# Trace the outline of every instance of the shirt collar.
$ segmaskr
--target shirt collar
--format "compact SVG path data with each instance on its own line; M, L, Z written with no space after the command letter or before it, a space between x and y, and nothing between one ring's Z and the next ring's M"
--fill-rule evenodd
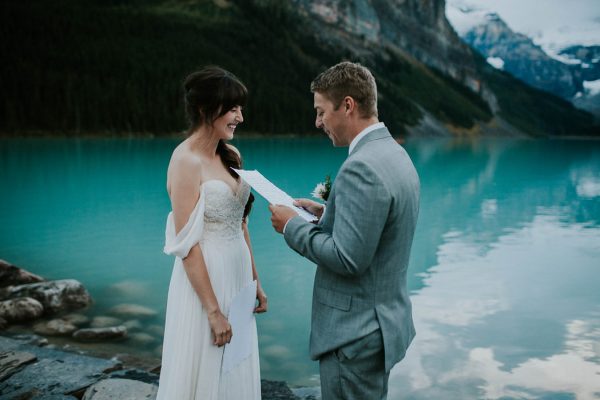
M383 122L379 122L369 126L359 133L352 141L349 146L349 154L350 154L358 142L365 136L369 133L377 129L379 129L385 127L384 123Z

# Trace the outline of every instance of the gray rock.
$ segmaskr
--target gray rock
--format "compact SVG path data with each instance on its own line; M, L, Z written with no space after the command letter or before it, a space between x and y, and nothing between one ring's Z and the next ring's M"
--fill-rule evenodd
M134 380L124 379L107 379L99 382L87 389L83 397L83 400L114 400L112 399L129 400L155 399L159 386Z
M31 273L23 269L17 267L5 261L0 259L0 287L4 287L12 285L17 285L40 282L45 280L41 277Z
M112 372L110 375L110 378L126 379L140 381L145 383L154 384L158 385L159 381L159 375L157 374L135 368L129 369L124 369Z
M93 318L90 324L90 327L95 328L102 328L121 325L122 324L122 320L114 317L104 316L98 316Z
M8 323L5 319L0 317L0 331L6 329L8 327Z
M45 399L55 398L59 399L62 397L46 397L50 396L61 396L74 395L78 398L83 394L82 390L95 383L108 371L115 368L118 364L114 361L106 360L28 345L18 341L0 337L0 348L8 348L13 347L18 351L25 351L33 354L38 358L37 362L28 365L5 380L0 382L0 392L7 397L0 397L8 399L19 398L29 399L34 398ZM35 397L35 395L45 397Z
M20 335L12 336L12 340L13 339L22 344L30 345L39 347L43 347L48 345L48 341L46 338L33 334L22 334ZM0 348L4 348L8 349L8 347L0 347Z
M52 336L68 336L77 330L77 327L70 322L61 318L43 322L38 323L33 326L34 332L41 335Z
M96 328L82 329L78 330L73 333L73 338L80 341L98 341L111 340L122 339L127 337L127 329L123 326L117 326L115 327Z
M133 304L122 304L111 308L110 312L115 315L126 318L148 318L156 316L157 312L154 310L144 306Z
M137 331L142 330L143 326L141 322L138 320L129 320L122 324L124 326L129 330L127 331Z
M149 372L159 375L160 375L161 370L163 365L159 364L149 369Z
M28 297L20 297L22 298L17 298L0 302L0 318L2 318L9 322L14 322L25 321L38 318L44 313L44 308L40 302L35 299Z
M36 335L22 334L24 335L15 335L10 337L0 336L0 348L3 351L24 351L36 354L36 352L30 349L36 349L36 351L39 347L38 342L43 339L47 341L46 339Z
M39 390L35 389L18 388L9 394L2 396L0 396L0 400L22 400L20 399L30 400L35 398L39 398L40 392ZM5 392L0 391L1 394Z
M91 400L116 399L154 399L159 379L160 366L150 371L139 369L122 369L122 364L118 359L108 360L29 345L32 336L23 336L18 340L0 336L0 348L15 353L28 353L37 358L37 362L25 364L23 368L5 379L0 376L0 399L61 400L80 398ZM261 380L263 400L304 400L320 398L318 387L303 391L299 389L291 390L285 382L277 382ZM0 371L3 365L0 360Z
M34 362L37 358L34 354L26 352L9 351L0 353L0 382L6 379L14 374L24 368L25 365Z
M14 286L4 289L5 294L8 298L27 297L32 297L39 301L44 307L46 313L54 313L65 310L70 309L86 307L90 305L92 300L88 292L80 282L72 279L64 280L52 281Z
M287 385L284 381L273 381L261 380L261 392L263 400L300 400L300 398L295 395Z
M139 368L147 372L152 372L155 379L156 380L150 381L143 380L149 383L158 383L158 373L156 373L152 370L158 365L160 365L161 361L159 357L150 357L146 354L141 354L137 352L135 354L129 353L119 353L114 355L113 360L118 361L125 366ZM137 377L117 375L111 374L111 377L118 377L137 380L142 380Z

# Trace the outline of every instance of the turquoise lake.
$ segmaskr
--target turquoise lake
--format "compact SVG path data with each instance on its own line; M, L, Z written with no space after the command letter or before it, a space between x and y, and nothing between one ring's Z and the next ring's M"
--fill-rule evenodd
M481 139L413 139L404 144L419 171L422 186L421 209L408 276L418 334L405 359L392 370L388 399L600 399L600 141ZM113 306L127 302L150 307L158 312L157 318L141 321L142 329L154 338L102 345L110 352L132 352L144 357L158 357L173 258L162 253L165 222L170 206L165 187L166 168L177 139L0 139L0 258L50 279L76 278L87 287L96 303L84 313L89 316L106 315ZM269 312L258 317L262 378L287 381L293 386L318 386L318 365L307 357L314 265L288 248L282 237L272 230L266 202L258 196L249 223L258 271L269 298ZM257 169L294 197L309 197L314 186L328 174L334 175L347 155L347 148L333 148L326 137L239 139L234 141L244 156L246 169Z

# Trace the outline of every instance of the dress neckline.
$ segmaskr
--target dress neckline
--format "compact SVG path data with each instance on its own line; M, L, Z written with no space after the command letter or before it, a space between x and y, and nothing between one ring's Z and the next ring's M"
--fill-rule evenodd
M213 178L204 181L200 186L201 187L205 185L206 183L211 182L220 182L224 185L230 189L231 194L236 195L237 195L242 184L241 182L238 182L235 189L231 187L228 183L221 179Z

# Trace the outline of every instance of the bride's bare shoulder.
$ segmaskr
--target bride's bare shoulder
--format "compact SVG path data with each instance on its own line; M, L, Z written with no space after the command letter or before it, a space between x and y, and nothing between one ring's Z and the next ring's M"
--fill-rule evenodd
M183 141L173 150L167 171L167 189L170 194L173 185L183 182L191 183L200 181L202 169L202 161L201 157L190 149L187 141Z

